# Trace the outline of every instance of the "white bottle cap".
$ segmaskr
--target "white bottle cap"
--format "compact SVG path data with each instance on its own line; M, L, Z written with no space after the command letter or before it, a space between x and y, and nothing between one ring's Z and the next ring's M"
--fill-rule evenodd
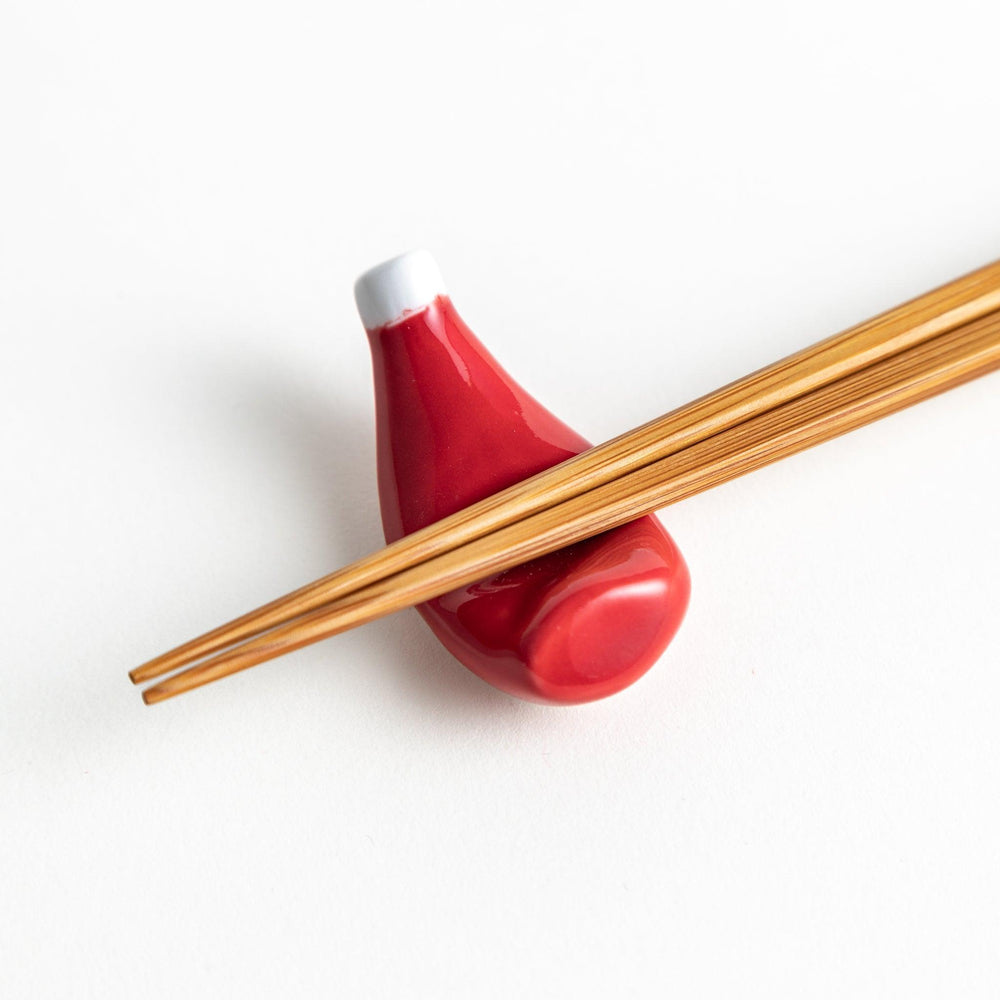
M424 308L446 292L442 276L432 255L427 250L417 249L393 258L368 270L357 279L354 288L356 304L363 324L368 331L399 321L406 315Z

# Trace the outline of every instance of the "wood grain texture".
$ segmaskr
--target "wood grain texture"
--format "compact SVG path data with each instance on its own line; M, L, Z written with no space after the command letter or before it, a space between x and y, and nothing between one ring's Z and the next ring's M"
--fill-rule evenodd
M836 380L719 431L609 481L592 477L586 490L542 507L529 516L373 582L148 688L142 695L146 703L155 703L446 592L619 525L845 433L1000 367L1000 310L892 354Z
M831 338L822 341L450 516L389 546L144 663L128 674L134 683L145 683L233 644L276 627L362 589L629 474L891 356L1000 309L1000 265L997 261Z

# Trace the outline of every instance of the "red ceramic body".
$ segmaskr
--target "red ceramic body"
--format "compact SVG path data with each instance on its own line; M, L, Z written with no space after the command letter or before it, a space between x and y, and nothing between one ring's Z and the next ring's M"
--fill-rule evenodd
M578 703L605 697L631 684L658 659L680 625L689 597L689 574L678 548L655 518L646 517L423 604L418 610L444 646L479 677L514 696L551 703ZM447 296L439 296L431 305L369 333L373 360L377 421L378 481L385 538L390 542L589 448L589 443L546 410L504 371L458 316Z

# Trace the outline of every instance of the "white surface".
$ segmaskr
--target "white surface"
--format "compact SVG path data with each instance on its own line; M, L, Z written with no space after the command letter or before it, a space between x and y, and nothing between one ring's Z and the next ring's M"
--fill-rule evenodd
M0 553L0 997L996 997L1000 989L998 379L985 380L669 510L664 517L692 566L694 601L676 643L640 685L607 702L565 711L523 704L490 690L442 652L414 613L398 616L156 708L144 708L125 671L140 660L378 545L369 360L350 285L361 270L407 247L426 244L438 257L463 317L530 390L591 439L602 439L1000 255L995 4L427 4L6 2L0 11Z
M373 330L399 320L406 314L430 304L437 296L445 294L446 290L439 268L432 255L427 250L414 250L385 261L364 272L356 281L354 287L355 300L362 323L367 330Z

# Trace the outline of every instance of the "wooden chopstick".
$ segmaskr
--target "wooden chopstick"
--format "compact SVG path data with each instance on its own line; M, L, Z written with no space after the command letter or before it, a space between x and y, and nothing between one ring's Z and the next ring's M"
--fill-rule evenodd
M699 442L677 453L587 490L572 498L350 594L148 688L142 697L150 705L343 631L429 599L619 525L842 434L1000 367L1000 311L889 357Z
M1000 265L1000 260L810 347L467 508L358 561L148 661L129 673L134 684L149 681L251 636L259 634L458 547L659 460L874 363L1000 308Z

